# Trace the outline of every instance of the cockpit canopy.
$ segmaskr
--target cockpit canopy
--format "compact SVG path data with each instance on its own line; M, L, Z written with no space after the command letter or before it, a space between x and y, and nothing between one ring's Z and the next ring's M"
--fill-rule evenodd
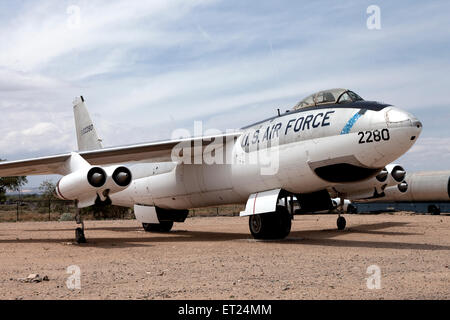
M341 104L346 103L363 100L359 95L350 90L341 88L335 88L337 89L332 89L320 91L309 96L304 99L297 104L292 110L296 110L309 107L320 106L330 104Z

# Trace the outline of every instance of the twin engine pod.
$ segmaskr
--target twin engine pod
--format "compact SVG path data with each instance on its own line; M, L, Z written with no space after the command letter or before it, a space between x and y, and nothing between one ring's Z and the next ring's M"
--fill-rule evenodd
M408 189L408 183L404 179L406 175L404 168L399 165L394 164L390 164L383 169L376 177L377 180L382 183L385 183L385 187L390 186L397 184L397 187L400 192L405 193Z
M387 178L389 187L390 186L397 185L398 190L403 193L405 193L408 189L408 183L404 180L406 175L406 171L405 170L402 166L395 164L390 164L385 168L388 173L388 178Z
M60 199L69 200L74 200L94 202L98 195L103 200L111 194L124 190L129 186L132 180L132 175L130 170L123 166L112 166L104 168L98 167L89 167L78 170L65 176L57 182L56 193Z

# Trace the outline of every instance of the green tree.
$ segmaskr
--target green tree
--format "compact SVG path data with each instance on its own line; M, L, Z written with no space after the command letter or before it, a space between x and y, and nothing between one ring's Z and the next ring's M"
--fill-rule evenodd
M51 180L45 180L40 184L39 189L39 190L43 198L47 200L52 200L57 199L56 194L55 195L56 184Z
M26 176L18 176L16 177L6 177L0 178L0 198L1 200L5 200L5 195L7 191L19 191L21 187L27 183L28 182ZM5 160L0 159L0 162Z

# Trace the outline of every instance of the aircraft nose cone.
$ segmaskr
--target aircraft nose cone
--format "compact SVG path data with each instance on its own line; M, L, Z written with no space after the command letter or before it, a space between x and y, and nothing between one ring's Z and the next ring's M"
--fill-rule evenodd
M422 130L422 124L415 116L410 113L395 107L391 107L386 111L385 116L386 123L389 128L402 128L410 134L411 141L415 140L418 137Z
M423 128L422 127L422 124L415 116L410 113L400 109L393 107L389 109L388 109L385 114L386 122L390 127L415 127L419 129Z

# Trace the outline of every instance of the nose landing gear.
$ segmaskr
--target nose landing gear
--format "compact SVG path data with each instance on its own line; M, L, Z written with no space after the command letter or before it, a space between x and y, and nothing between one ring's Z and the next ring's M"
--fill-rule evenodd
M344 230L346 226L346 219L342 216L340 215L344 213L344 201L345 201L343 197L340 197L340 203L338 207L338 211L337 226L338 230Z
M344 230L346 225L346 219L344 217L340 216L337 219L337 226L338 230Z

